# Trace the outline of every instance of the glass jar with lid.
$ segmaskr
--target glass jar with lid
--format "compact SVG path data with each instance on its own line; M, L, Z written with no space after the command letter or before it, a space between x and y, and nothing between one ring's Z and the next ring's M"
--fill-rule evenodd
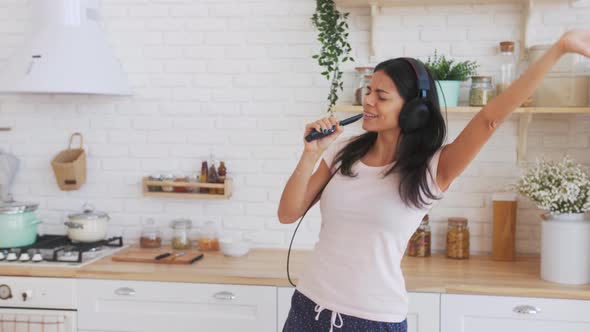
M492 84L492 76L471 76L472 82L470 93L470 103L469 101L470 106L483 106L487 104L495 95L495 90Z
M427 213L423 218L419 226L410 239L408 246L408 255L414 257L426 257L431 255L431 231L429 223L429 217Z
M162 242L161 233L158 229L156 225L155 220L151 218L149 218L142 223L142 228L140 238L140 248L157 248L161 247Z
M374 67L365 66L365 67L355 67L356 75L354 87L353 104L358 106L362 105L364 94L364 90L370 81L370 76L367 82L367 75L372 75L373 73Z
M512 41L501 41L500 44L500 75L498 81L496 85L496 95L499 95L508 88L516 78L517 64L517 60L514 51L514 47L515 43Z
M200 250L207 251L214 251L219 250L219 230L216 223L212 221L208 221L203 224L199 233L198 240L198 245Z
M172 241L172 248L178 250L188 249L191 248L191 241L189 235L190 231L192 228L192 224L191 220L187 219L176 219L171 222L171 226L173 230Z
M460 217L452 217L448 219L448 225L446 246L447 256L448 258L461 259L465 259L469 258L470 242L470 235L468 226L466 218Z

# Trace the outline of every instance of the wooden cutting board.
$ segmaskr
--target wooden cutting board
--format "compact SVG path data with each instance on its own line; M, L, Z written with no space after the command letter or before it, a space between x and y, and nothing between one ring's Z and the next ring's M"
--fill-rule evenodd
M112 261L123 262L147 263L164 264L191 264L203 258L203 254L199 249L176 250L173 249L169 246L165 246L155 249L147 249L136 247L128 248L116 253L112 257ZM169 252L171 255L162 259L156 260L156 257ZM175 257L175 254L185 252L185 255Z

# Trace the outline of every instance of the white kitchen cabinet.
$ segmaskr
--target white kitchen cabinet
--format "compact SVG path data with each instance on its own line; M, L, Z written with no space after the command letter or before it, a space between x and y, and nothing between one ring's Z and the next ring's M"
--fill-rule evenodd
M409 295L409 309L407 318L408 324L408 332L438 332L440 328L439 326L440 318L440 293L412 293L407 294ZM295 288L289 287L279 287L277 295L277 332L281 331L288 315L291 303L291 298Z
M112 280L98 280L82 279L77 281L78 301L78 326L81 331L126 332L160 332L164 331L185 332L201 331L222 332L236 331L251 332L274 332L276 328L276 287L181 283L151 282Z
M277 290L277 332L281 332L288 315L291 305L291 299L295 289L292 287L278 287Z
M547 332L585 332L590 331L590 301L539 298L519 297L511 297L443 294L441 301L441 332L520 332L524 331Z

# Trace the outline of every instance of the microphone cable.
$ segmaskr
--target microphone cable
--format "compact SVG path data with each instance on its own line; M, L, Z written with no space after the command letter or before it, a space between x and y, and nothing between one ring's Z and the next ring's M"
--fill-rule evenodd
M287 274L289 283L294 287L296 287L296 286L291 279L290 274L289 264L290 262L290 255L293 242L297 231L302 221L306 214L313 205L313 204L321 195L328 184L331 180L339 171L342 166L339 166L336 171L332 174L331 175L327 182L319 192L317 193L309 207L306 210L300 219L295 229L290 242L288 251L287 262Z

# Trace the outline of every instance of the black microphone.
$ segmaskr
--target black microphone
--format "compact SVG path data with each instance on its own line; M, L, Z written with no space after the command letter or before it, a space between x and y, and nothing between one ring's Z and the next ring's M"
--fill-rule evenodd
M319 132L314 129L313 130L310 134L305 137L306 141L309 142L326 136L330 135L335 131L331 131L325 134ZM357 121L363 117L362 113L343 120L339 122L339 126L344 126L353 123Z

